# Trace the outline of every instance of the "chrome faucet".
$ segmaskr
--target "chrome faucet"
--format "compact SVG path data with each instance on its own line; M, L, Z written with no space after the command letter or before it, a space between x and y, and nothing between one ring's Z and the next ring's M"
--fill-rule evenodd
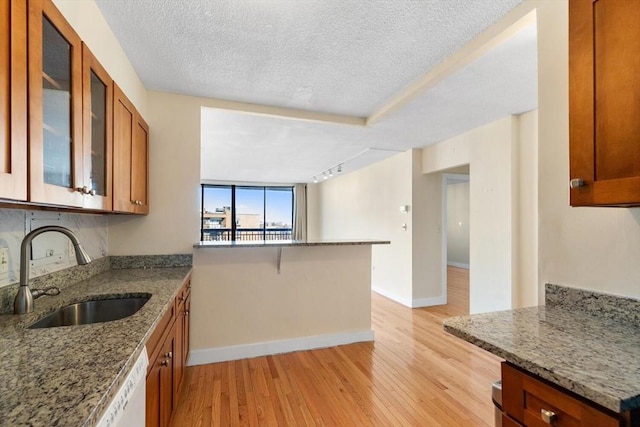
M14 301L14 314L25 314L33 311L34 299L46 294L47 290L41 291L31 291L28 285L29 279L29 274L30 252L32 241L35 237L43 233L51 231L59 232L67 236L73 244L78 265L85 265L92 261L90 257L82 247L77 238L71 231L66 228L59 226L44 226L33 230L25 236L21 243L20 262L20 275L19 280L20 284L18 292Z

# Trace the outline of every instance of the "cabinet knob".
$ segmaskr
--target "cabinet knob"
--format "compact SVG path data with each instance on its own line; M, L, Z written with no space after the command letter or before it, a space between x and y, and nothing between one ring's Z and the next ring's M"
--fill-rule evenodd
M78 187L77 186L76 191L81 193L85 195L89 195L94 196L96 195L96 191L95 189L91 189L87 186L82 186L84 187Z
M577 179L571 179L570 182L570 188L574 189L586 186L585 181L579 178L575 178Z
M186 315L184 316L188 316L189 314L189 310L186 310L184 314Z
M143 202L139 200L131 200L131 203L137 206L139 206L143 204Z
M169 363L168 360L163 360L161 363L162 366L168 366Z
M547 410L543 408L542 410L541 408L541 416L542 420L548 424L551 424L556 421L557 417L557 416L553 411Z
M165 357L169 358L170 360L173 356L172 352L169 352L165 354Z

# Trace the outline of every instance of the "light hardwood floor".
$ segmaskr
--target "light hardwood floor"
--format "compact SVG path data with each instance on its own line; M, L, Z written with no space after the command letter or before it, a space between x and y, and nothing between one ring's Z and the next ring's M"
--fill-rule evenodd
M411 310L376 294L372 294L372 320L376 343L361 343L344 346L193 367L188 368L172 426L419 426L493 426L493 408L490 397L490 384L500 376L499 359L443 331L441 324L443 318L468 312L468 271L449 268L449 305Z

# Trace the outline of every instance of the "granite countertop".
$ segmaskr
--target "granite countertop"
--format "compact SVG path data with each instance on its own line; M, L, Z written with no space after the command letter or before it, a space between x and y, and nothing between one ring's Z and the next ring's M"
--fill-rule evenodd
M21 316L10 314L0 315L0 376L0 424L16 426L92 426L96 423L143 349L154 327L165 312L190 271L189 267L142 269L113 269L88 278L66 288L57 296L45 296L35 301L35 312ZM95 324L30 330L25 327L60 307L77 302L120 294L136 295L146 293L152 294L148 302L135 314L125 319Z
M511 363L617 413L640 408L640 329L636 322L609 316L610 311L598 309L587 311L580 310L577 305L549 304L545 306L535 307L466 316L448 319L444 323L445 330L502 358ZM602 298L590 292L591 296L579 299L592 305Z
M365 245L390 244L390 241L361 239L359 240L326 240L320 241L298 240L266 240L244 241L202 241L192 246L197 249L204 248L229 248L252 247L277 247L312 246L325 246L348 245Z

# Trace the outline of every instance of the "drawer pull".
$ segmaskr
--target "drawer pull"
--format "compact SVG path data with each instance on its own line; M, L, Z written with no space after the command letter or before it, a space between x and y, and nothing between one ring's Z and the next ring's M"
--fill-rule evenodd
M549 424L551 424L556 421L557 415L552 411L544 409L541 409L541 417L543 421Z

